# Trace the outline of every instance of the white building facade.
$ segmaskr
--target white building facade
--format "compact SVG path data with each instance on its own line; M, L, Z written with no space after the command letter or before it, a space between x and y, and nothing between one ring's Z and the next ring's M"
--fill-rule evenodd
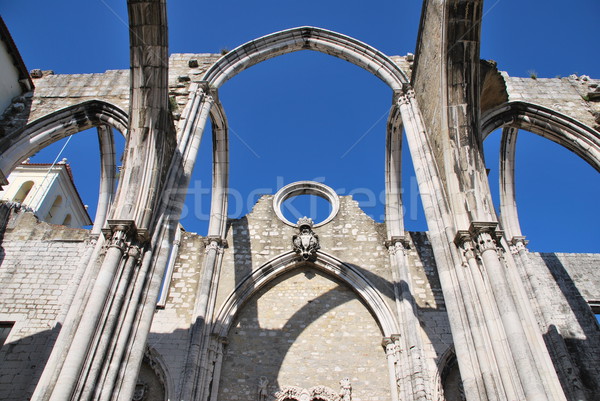
M75 186L70 169L64 158L62 162L54 164L38 164L24 163L17 167L8 177L9 184L0 194L2 201L18 203L26 207L32 211L42 220L49 223L81 228L93 224Z

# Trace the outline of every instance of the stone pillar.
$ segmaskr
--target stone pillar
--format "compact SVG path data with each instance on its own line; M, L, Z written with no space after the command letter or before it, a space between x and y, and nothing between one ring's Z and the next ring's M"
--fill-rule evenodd
M208 359L208 334L207 330L210 326L215 305L216 297L215 293L218 286L223 249L227 243L219 237L208 237L206 241L205 256L201 281L196 297L196 303L194 307L194 320L191 326L191 337L183 377L182 393L180 399L185 400L205 400L209 393L210 380L213 373L213 364Z
M493 341L504 341L505 335L510 354L507 367L501 361L498 365L505 389L509 390L519 384L526 400L565 400L564 395L558 385L558 380L555 374L551 373L551 362L538 330L533 323L533 315L529 301L513 267L506 259L501 244L501 232L496 230L497 222L473 222L469 230L481 263L482 279L488 281L491 298L490 307L496 306L500 317L499 321L488 315L486 319ZM514 363L517 378L511 378L510 371L512 367L510 362ZM482 299L487 288L481 282L479 291ZM502 361L503 354L495 352L497 358Z
M397 356L396 352L397 348L395 341L390 337L384 337L382 341L382 345L385 349L388 366L390 385L391 397L392 401L399 401L399 398L403 400L408 399L408 393L406 389L402 386L402 383L397 382ZM400 392L401 396L400 398L398 394Z
M511 359L505 358L509 353L506 344L506 339L499 324L499 315L487 287L489 281L484 276L484 272L478 261L478 253L469 233L460 230L455 241L463 253L465 262L462 268L457 269L457 275L461 283L464 296L465 306L468 312L472 317L471 321L476 323L475 328L472 322L473 336L478 353L478 357L483 379L488 390L490 399L522 399L523 395L518 384L518 377L514 377L513 373L515 369Z
M426 367L417 309L411 288L412 282L406 259L406 249L409 243L402 237L393 237L385 243L390 254L396 301L401 332L395 342L400 350L398 362L398 386L405 392L411 395L412 400L424 401L428 399L429 380Z
M573 362L571 355L562 336L551 323L551 320L546 311L550 311L553 307L538 279L533 273L525 236L518 235L512 237L509 247L517 268L522 272L518 277L523 284L524 290L533 295L529 297L535 318L532 322L532 326L536 324L541 332L546 338L540 340L540 348L547 352L540 354L539 358L546 361L537 364L544 364L546 368L545 377L546 382L549 382L548 387L554 387L554 391L560 394L563 390L568 399L584 401L587 399L583 389L578 368ZM558 381L562 378L562 387ZM555 373L560 371L560 377Z
M123 257L128 246L136 236L136 229L133 221L119 220L121 221L109 221L109 228L106 233L108 239L105 256L84 310L80 321L69 348L69 350L49 400L56 401L70 399L74 394L76 387L82 388L86 377L84 373L86 363L91 363L89 356L95 354L96 346L93 341L103 336L98 332L103 332L103 325L100 320L103 315L108 316L111 303L107 302L112 289L115 284L117 276L120 272L118 267L123 266L125 261Z

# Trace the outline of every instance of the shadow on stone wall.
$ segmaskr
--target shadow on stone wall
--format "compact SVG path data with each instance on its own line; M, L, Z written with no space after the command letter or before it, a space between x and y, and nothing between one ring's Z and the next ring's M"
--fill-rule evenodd
M16 401L29 400L34 391L50 355L52 348L61 329L61 325L57 324L53 329L44 331L13 341L5 343L0 350L0 369L2 380L0 380L0 399L4 401Z
M239 285L245 278L251 275L253 268L252 252L247 251L252 249L249 232L248 221L246 216L242 217L242 218L235 220L233 225L230 222L230 227L234 230L233 241L233 252L235 271L235 286ZM247 302L253 302L253 297ZM256 314L254 318L258 317Z
M586 301L577 288L566 269L555 253L539 253L558 288L562 293L568 304L562 306L558 312L562 314L574 316L584 334L585 340L581 340L581 336L566 328L560 330L552 323L543 335L544 339L549 350L555 366L566 366L563 370L568 377L559 376L563 388L570 392L576 393L582 390L586 393L589 400L596 400L600 391L600 329L595 317ZM569 361L575 366L571 367ZM564 341L564 346L560 343Z
M278 380L289 353L296 346L308 347L298 343L300 336L323 316L345 303L358 299L366 310L373 316L368 306L345 284L334 277L322 272L311 263L302 263L296 268L272 280L253 295L236 317L228 336L228 344L225 349L221 388L219 392L226 399L231 394L253 394L247 399L252 399L260 377L264 375L269 381L269 394L286 385L300 385L321 368L331 375L334 370L323 365L315 366L309 362L320 360L309 355L303 356L303 363L296 366L294 374L298 376L300 383L279 383ZM259 315L259 299L279 284L298 275L303 275L302 280L312 280L318 275L332 281L335 287L312 299L308 299L288 318L280 329L261 327L260 321L253 318ZM337 332L333 338L328 333L324 332L318 342L309 347L311 352L321 355L330 352L330 348L337 349L341 344L343 332ZM381 372L388 373L385 361L385 351L381 348ZM373 327L381 333L381 328L376 325L377 320L373 317ZM329 357L335 361L341 354L334 354ZM343 323L339 321L335 324L344 327ZM317 381L312 386L323 384ZM341 372L336 381L343 377ZM225 369L233 366L234 370ZM334 321L340 318L335 316ZM235 384L235 389L230 388ZM333 345L327 344L333 341Z

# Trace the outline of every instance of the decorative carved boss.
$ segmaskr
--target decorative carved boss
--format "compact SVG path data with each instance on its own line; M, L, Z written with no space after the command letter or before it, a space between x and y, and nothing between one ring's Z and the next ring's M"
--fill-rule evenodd
M293 248L295 252L301 256L303 260L307 260L314 261L316 258L316 251L320 248L318 235L313 232L312 228L314 224L311 218L304 217L299 219L297 225L300 232L292 237Z

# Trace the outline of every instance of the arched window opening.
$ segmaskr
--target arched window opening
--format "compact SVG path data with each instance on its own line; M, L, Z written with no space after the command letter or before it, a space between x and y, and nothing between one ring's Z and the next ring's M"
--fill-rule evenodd
M55 220L62 205L62 203L63 199L61 195L58 195L55 199L47 215L45 220L52 222Z
M98 202L100 184L101 162L99 147L98 129L94 127L73 135L68 145L60 152L68 138L64 138L42 149L31 158L31 163L52 163L60 153L59 159L66 158L69 164L71 176L77 192L71 202L75 201L87 206L87 212L92 222L96 213ZM123 162L122 157L126 139L117 131L113 129L114 144L117 169L114 173L115 177L114 191L118 185L119 169Z
M18 203L24 203L34 184L34 182L32 181L25 181L27 182L23 183L13 198L13 202Z
M520 229L529 242L529 250L540 252L600 252L595 229L600 223L600 216L597 212L597 200L600 196L600 176L588 163L567 149L551 141L524 130L519 130L517 135L515 169L515 191ZM485 157L489 173L488 177L496 211L500 215L499 172L499 162L500 143L502 130L496 130L485 141ZM577 233L577 235L565 235L565 233Z
M209 223L211 203L213 179L212 175L213 153L213 137L211 121L208 121L205 127L200 147L187 190L185 199L180 218L180 223L186 231L190 231L195 232L201 235L207 235Z
M71 214L67 214L64 220L63 221L62 225L69 227L71 226L71 223L72 219Z
M448 359L441 374L441 381L444 394L444 401L464 401L465 397L459 368L456 357L453 353Z

